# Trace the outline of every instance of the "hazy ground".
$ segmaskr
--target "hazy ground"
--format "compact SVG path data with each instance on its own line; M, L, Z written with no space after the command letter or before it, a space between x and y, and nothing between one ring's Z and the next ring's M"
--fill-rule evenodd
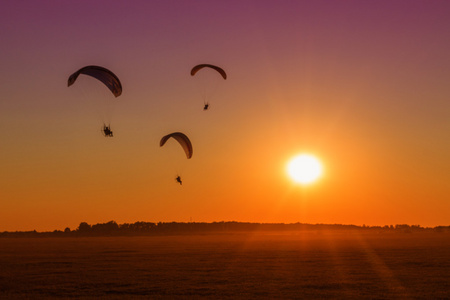
M52 297L111 298L165 297L170 298L322 298L420 298L450 298L450 235L446 233L422 233L388 234L328 232L299 232L290 233L177 236L64 238L0 238L0 298L48 298Z

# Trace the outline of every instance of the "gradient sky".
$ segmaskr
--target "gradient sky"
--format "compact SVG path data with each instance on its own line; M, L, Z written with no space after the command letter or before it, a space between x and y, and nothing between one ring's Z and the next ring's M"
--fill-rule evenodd
M416 224L431 226L450 224L450 1L111 1L104 1L1 1L0 9L0 231L75 229L80 222L193 221L203 222L222 221L332 223L365 225ZM310 186L295 185L286 175L286 162L300 152L308 152L322 159L325 172L321 180ZM92 64L109 68L122 80L123 95L115 99L83 75L72 87L67 87L68 76L83 66ZM185 132L193 142L194 156L190 161L175 143L159 148L160 137L175 131ZM228 80L209 83L214 74L190 77L189 70L199 62L222 66L228 74ZM105 120L113 126L114 138L104 138L99 131ZM204 113L202 92L206 85L211 109ZM184 178L182 187L173 179L178 172Z

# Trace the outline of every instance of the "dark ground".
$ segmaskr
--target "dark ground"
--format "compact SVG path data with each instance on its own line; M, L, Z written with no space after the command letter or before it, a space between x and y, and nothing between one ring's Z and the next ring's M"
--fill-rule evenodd
M359 298L382 299L391 298L426 299L450 299L450 234L431 232L382 234L357 232L310 231L304 232L218 234L181 236L38 238L0 238L0 299L25 298L144 298L272 298Z

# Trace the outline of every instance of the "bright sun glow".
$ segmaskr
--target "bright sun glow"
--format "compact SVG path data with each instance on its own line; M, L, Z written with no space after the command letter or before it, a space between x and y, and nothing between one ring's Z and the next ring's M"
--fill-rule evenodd
M322 172L322 166L319 160L315 157L311 155L307 154L301 154L296 156L289 161L287 167L287 172L292 179L296 182L303 184L308 184L313 182L317 180L321 176Z

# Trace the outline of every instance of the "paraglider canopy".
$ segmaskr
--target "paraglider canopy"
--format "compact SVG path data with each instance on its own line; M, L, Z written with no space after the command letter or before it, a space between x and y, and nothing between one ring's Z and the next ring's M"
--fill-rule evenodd
M217 66L209 64L200 64L198 65L197 65L191 69L191 76L193 76L200 70L206 67L209 68L216 70L223 78L225 80L227 79L227 75L225 71L221 68Z
M116 97L120 96L122 92L122 86L118 77L114 73L107 69L99 66L90 65L82 68L77 71L70 76L68 80L68 86L74 84L80 74L84 74L96 78L109 88L109 89L114 95Z
M161 147L166 143L168 139L173 138L179 143L185 152L188 159L192 157L193 152L193 148L191 143L188 137L184 134L180 132L174 132L163 137L160 141L160 147Z

